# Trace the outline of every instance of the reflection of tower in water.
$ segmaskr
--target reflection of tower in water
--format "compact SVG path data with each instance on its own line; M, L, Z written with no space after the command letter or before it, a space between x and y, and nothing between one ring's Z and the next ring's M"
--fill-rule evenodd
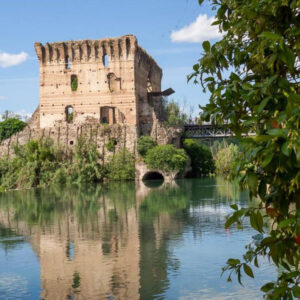
M6 211L3 215L0 208L0 222L8 227L15 226L19 234L30 236L31 243L40 260L42 293L41 299L99 299L106 298L111 295L116 299L137 299L144 295L157 294L165 289L167 277L167 243L163 236L172 228L177 230L167 212L154 212L148 207L146 211L141 208L144 200L151 206L151 201L157 202L156 196L162 194L158 189L140 188L132 184L126 185L118 184L91 194L81 194L75 190L64 191L53 197L54 192L50 191L37 195L32 191L25 191L26 196L21 201L22 195L15 192L9 212L9 221L17 217L17 224L9 224ZM42 216L41 220L31 220L26 219L29 214ZM35 207L36 202L39 207L34 213L27 210L31 207ZM152 260L156 256L160 257L159 262ZM149 287L150 279L156 278ZM36 225L30 226L31 221Z

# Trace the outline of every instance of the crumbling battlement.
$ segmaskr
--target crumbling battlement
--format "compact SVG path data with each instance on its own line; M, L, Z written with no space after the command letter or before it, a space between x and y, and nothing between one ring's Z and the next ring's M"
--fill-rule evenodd
M40 128L46 128L60 126L64 123L71 122L79 126L85 124L87 119L95 118L100 123L137 125L141 123L153 123L159 121L160 117L158 113L162 104L161 97L156 97L154 102L149 101L149 93L154 91L161 92L162 71L154 60L145 50L138 46L136 37L132 35L128 35L118 38L48 43L44 45L35 42L35 48L40 64ZM72 113L72 120L67 116Z
M137 43L137 38L133 35L125 35L125 36L114 38L108 38L96 40L71 41L48 43L44 44L37 42L34 45L40 63L48 65L55 64L61 64L65 65L67 62L76 63L97 62L104 65L103 56L108 55L110 61L117 60L115 61L126 60L133 60L137 54L141 59L148 60L148 64L154 66L158 71L162 71L153 58L141 47Z
M40 67L40 103L27 125L23 131L0 143L0 156L13 153L13 145L23 145L31 139L49 137L64 147L72 147L76 144L79 137L90 139L97 143L98 150L105 158L113 153L107 152L106 145L112 138L115 143L115 150L124 147L128 148L132 153L136 153L136 144L140 135L149 134L160 144L172 143L179 147L183 128L168 128L163 126L162 99L163 92L161 90L162 71L153 58L142 48L138 45L137 38L133 35L127 35L120 37L95 40L69 41L42 44L38 42L34 44Z

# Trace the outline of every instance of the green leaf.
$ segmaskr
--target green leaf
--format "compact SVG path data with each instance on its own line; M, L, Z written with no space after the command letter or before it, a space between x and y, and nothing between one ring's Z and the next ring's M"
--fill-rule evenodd
M272 135L270 136L284 137L286 136L287 130L285 129L281 129L275 128L277 129L272 129L268 130L268 134Z
M255 267L259 268L258 261L257 257L255 257L254 262Z
M256 216L257 228L258 226L258 231L261 232L263 231L263 218L260 212L258 210Z
M295 219L286 219L282 221L281 221L278 226L278 228L285 228L289 226L290 225L295 223Z
M270 32L264 32L260 34L259 37L262 37L273 40L282 40L282 37L280 35Z
M231 208L237 211L238 209L238 208L237 204L233 204L229 206L231 207Z
M251 174L248 174L248 185L251 192L252 192L255 196L257 192L258 180L257 175L253 173L249 173Z
M200 67L200 65L198 64L197 64L193 65L194 72L195 70L197 73Z
M250 268L247 264L243 264L243 268L245 273L250 277L254 278L254 275L252 270L251 267Z
M294 286L292 289L292 290L294 297L299 298L300 298L300 287L298 286Z
M270 291L270 290L274 288L274 283L272 282L270 282L266 284L261 287L261 291L265 292L265 293Z
M290 155L290 151L288 147L288 142L284 142L286 143L282 144L281 148L281 152L286 156L289 156Z
M294 69L295 60L295 56L293 52L289 47L285 46L282 52L280 52L280 57L283 62L287 65L289 69L293 71Z
M231 266L235 266L240 263L240 260L238 259L229 258L227 261L227 264Z
M204 41L202 44L202 46L205 51L206 52L210 52L210 47L211 49L210 44L210 42L208 41Z
M263 100L258 107L257 112L260 113L261 113L267 104L268 102L271 98L272 97L268 97L264 99Z
M274 155L273 151L272 153L268 153L266 157L264 159L261 165L263 169L264 168L268 165L269 165L269 164L272 160Z
M253 211L250 215L250 223L252 227L253 228L258 231L258 228L256 220L256 215Z
M230 217L230 219L229 217L225 223L224 227L227 228L229 228L232 224L236 222L238 218L236 217L238 216L234 215Z
M243 83L242 86L243 89L249 91L253 89L252 85L248 83Z

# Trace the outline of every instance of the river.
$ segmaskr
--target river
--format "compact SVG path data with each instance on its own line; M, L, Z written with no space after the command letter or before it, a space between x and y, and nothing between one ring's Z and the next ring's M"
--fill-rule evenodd
M178 180L171 184L154 181L143 183L112 183L104 186L75 188L54 188L20 191L13 191L0 194L0 299L215 299L262 299L260 286L275 278L276 270L265 261L260 261L260 269L254 268L255 279L243 277L244 287L238 284L235 277L232 282L226 282L227 276L221 276L221 269L229 257L240 258L255 232L246 223L243 230L234 229L224 230L225 217L232 211L229 205L234 203L244 207L252 204L245 192L240 192L237 186L229 183L220 178Z

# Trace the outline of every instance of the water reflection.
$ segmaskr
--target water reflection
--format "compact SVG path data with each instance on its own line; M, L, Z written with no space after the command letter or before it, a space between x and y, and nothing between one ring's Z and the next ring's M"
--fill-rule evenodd
M90 187L79 189L66 189L56 188L39 190L17 191L2 194L0 198L0 247L7 253L28 239L39 260L40 265L41 299L127 299L173 299L187 296L184 288L180 289L174 278L184 277L186 281L193 274L194 285L190 287L189 292L197 290L200 282L196 277L203 271L208 273L212 270L199 270L199 265L191 263L185 272L186 263L182 255L190 256L189 246L197 241L197 251L201 252L202 246L201 237L206 234L216 235L222 239L228 235L224 230L225 215L229 213L228 204L233 201L237 202L241 205L247 205L248 199L246 195L239 192L236 186L230 184L221 179L202 179L200 180L181 180L171 184L151 185L128 183L115 183L104 186ZM0 274L6 274L9 270L2 268L0 260ZM28 268L32 262L23 256ZM219 266L214 277L219 279L220 269ZM10 264L15 263L12 257ZM210 268L203 263L202 267ZM197 298L202 296L196 292Z

